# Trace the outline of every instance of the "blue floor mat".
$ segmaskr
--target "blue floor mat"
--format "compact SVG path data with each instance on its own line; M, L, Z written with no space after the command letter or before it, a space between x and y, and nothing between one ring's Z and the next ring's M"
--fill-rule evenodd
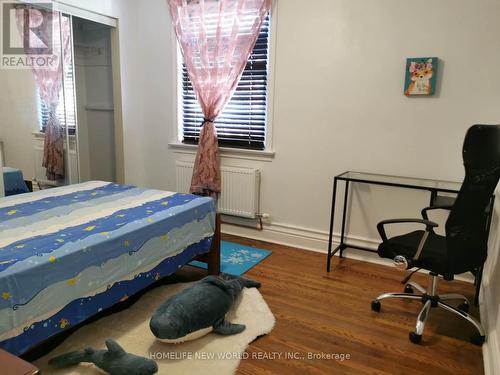
M240 276L259 263L271 254L271 251L242 245L236 243L221 241L221 272L233 275ZM193 261L188 264L193 266L206 269L208 264L197 261Z

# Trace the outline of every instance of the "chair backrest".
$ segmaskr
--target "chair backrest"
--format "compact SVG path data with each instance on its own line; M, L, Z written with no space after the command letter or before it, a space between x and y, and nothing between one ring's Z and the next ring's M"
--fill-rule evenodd
M450 273L459 273L472 270L483 264L486 259L488 237L486 212L489 206L500 177L500 125L474 125L466 133L463 148L463 158L465 170L465 178L446 224L447 249Z

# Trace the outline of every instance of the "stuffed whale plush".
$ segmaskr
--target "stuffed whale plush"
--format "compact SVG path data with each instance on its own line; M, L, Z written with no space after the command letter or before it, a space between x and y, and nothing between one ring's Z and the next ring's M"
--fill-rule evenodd
M158 367L155 361L142 357L127 353L124 350L115 340L107 339L106 344L107 350L98 350L88 347L83 350L63 354L49 360L49 365L57 367L66 367L76 365L82 362L87 362L92 363L102 370L111 375L150 375L154 374L158 371Z
M261 287L259 282L229 275L209 276L204 278L165 301L156 311L150 321L150 328L155 337L162 342L171 343L178 343L199 338L211 332L226 335L238 334L245 329L244 325L231 323L225 320L226 315L240 294L244 287Z

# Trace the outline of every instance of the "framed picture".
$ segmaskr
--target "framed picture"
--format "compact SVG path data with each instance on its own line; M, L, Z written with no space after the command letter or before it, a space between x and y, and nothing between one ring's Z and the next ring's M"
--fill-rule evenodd
M437 77L438 57L421 57L419 58L408 58L406 65L406 72L404 90L404 94L407 96L433 95L435 93Z

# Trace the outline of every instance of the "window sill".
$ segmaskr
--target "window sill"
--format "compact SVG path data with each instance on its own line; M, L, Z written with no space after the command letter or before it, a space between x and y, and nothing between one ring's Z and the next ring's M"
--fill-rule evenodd
M33 136L38 139L43 139L45 137L45 133L41 131L36 131L32 132ZM74 134L70 134L69 136L70 140L76 140L76 135Z
M274 151L264 150L256 150L237 148L219 147L221 157L225 157L250 160L265 161L269 162L273 160L276 153ZM197 145L193 145L180 143L169 143L169 148L173 149L177 153L192 154L196 154L197 149Z

